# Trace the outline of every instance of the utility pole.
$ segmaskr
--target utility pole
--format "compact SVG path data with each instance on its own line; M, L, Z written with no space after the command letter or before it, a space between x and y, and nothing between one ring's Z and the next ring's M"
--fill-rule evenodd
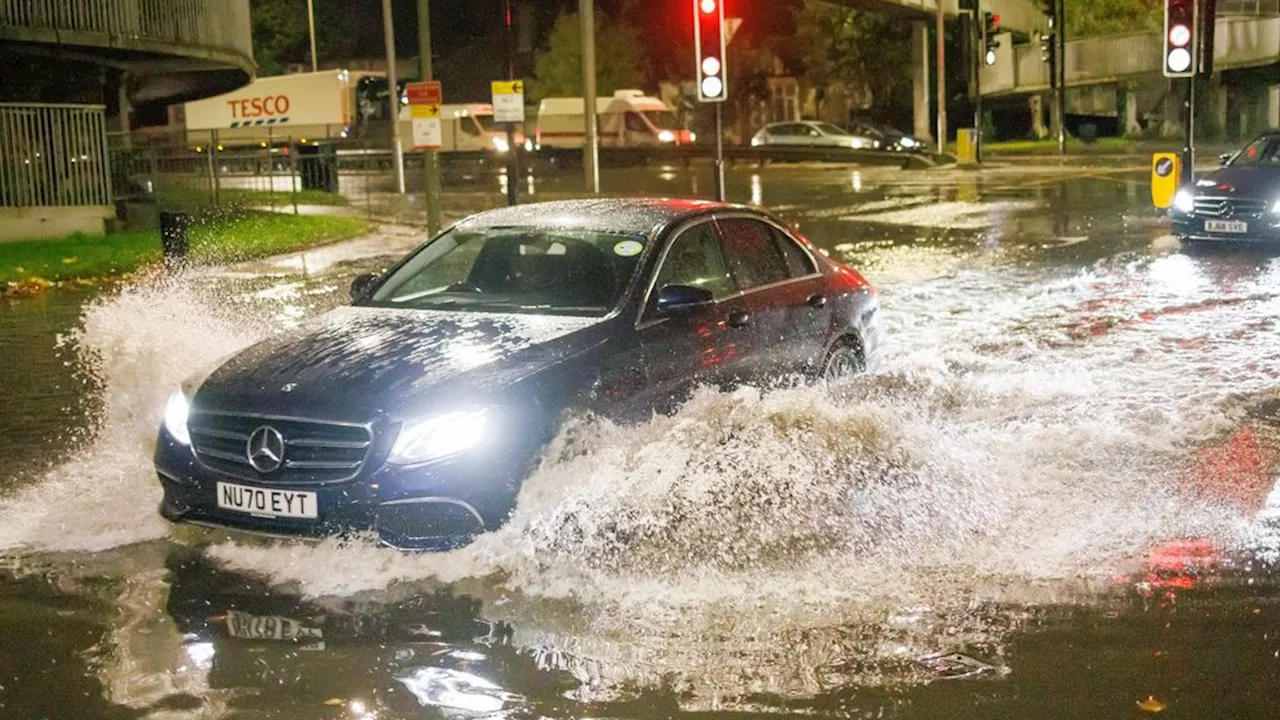
M518 194L519 190L520 171L519 150L515 141L515 123L507 123L507 137L509 161L507 190L508 202L511 207L517 205L519 200ZM513 81L517 80L513 28L513 18L511 0L504 0L507 70L508 80Z
M310 37L310 45L311 67L312 72L316 72L318 68L314 14L313 0L307 0L308 21Z
M945 37L944 12L942 0L935 0L937 7L936 19L937 77L937 124L938 150L939 154L944 153L947 135L945 61Z
M1056 54L1056 67L1050 69L1057 74L1056 91L1057 135L1059 154L1065 154L1065 141L1066 137L1065 122L1066 107L1065 102L1065 67L1066 63L1065 44L1066 34L1064 0L1056 0L1054 4L1055 16L1054 25L1056 42L1058 46Z
M583 155L586 191L597 196L600 191L599 162L599 142L597 124L596 102L597 88L595 46L594 0L579 0L579 12L581 28L583 91L585 141Z
M424 154L425 192L428 232L429 236L435 236L441 229L441 184L439 158L439 153L434 150L426 150ZM432 52L429 0L418 0L418 32L421 80L426 81L433 81Z
M387 68L386 75L388 94L389 121L391 129L393 159L396 175L398 194L405 194L405 183L402 140L401 142L399 117L400 113L400 97L398 89L394 34L391 0L382 0L385 51Z

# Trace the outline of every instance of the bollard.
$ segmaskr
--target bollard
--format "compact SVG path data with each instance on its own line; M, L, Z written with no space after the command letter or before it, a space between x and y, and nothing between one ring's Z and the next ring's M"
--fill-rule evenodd
M188 252L188 240L187 235L188 217L185 213L162 212L159 216L162 250L164 263L167 269L172 271L181 269L186 263Z

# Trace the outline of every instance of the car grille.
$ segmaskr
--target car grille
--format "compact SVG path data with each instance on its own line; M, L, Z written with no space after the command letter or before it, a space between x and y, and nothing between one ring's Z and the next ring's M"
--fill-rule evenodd
M1194 201L1195 213L1200 216L1211 218L1261 217L1267 209L1267 202L1262 200L1239 198L1211 197L1196 197Z
M368 426L299 419L195 412L188 418L188 428L197 458L205 467L222 474L251 481L287 484L324 484L348 481L358 476L367 460L372 441L372 433ZM247 452L248 440L255 430L264 426L272 427L279 432L285 441L284 462L279 469L269 473L261 473L251 465Z

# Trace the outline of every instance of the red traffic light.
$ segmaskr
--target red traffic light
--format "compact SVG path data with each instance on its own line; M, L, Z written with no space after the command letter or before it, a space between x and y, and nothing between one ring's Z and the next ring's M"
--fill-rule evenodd
M1176 24L1169 28L1169 43L1175 47L1185 47L1190 44L1192 34L1190 28L1184 24Z
M997 13L992 15L991 20L993 26L998 26L1001 20L1001 16Z

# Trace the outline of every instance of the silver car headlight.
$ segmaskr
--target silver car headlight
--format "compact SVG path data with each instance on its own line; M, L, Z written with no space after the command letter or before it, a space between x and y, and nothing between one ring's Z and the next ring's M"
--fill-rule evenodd
M424 463L462 453L476 446L486 439L485 432L489 423L489 412L483 409L441 414L422 420L408 422L402 428L391 451L388 462L401 465L412 465Z
M1185 189L1180 189L1175 195L1173 202L1174 209L1182 213L1191 213L1194 209L1194 195L1192 191Z
M190 408L190 403L188 398L182 390L177 390L170 396L165 407L163 425L166 430L175 440L184 445L191 445L191 440L187 424Z

